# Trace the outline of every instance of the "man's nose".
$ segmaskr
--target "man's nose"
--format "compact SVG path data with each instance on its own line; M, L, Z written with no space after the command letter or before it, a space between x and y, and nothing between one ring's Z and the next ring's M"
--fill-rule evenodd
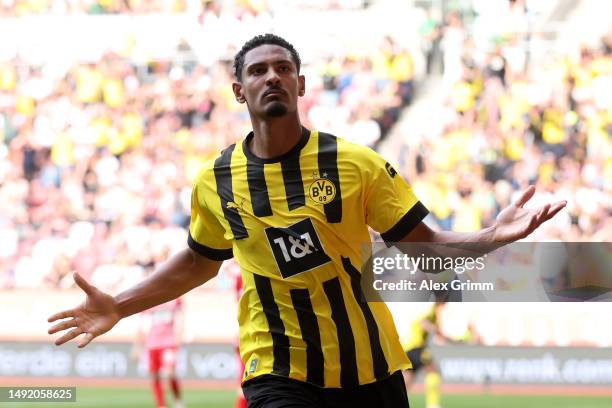
M267 73L266 76L266 83L267 85L278 84L280 81L280 77L274 68L270 68Z

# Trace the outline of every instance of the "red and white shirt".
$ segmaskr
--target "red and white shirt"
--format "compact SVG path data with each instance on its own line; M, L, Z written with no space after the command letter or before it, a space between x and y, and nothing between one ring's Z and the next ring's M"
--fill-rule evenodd
M143 312L143 316L146 320L148 324L148 330L145 331L146 335L145 342L145 348L149 350L166 348L177 347L177 316L182 310L183 304L181 298L162 304Z

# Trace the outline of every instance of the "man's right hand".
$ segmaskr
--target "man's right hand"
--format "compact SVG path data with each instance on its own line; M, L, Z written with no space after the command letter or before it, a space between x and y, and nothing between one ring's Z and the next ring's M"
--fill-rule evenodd
M96 337L105 333L115 326L121 318L116 301L113 297L91 285L82 277L78 273L74 273L74 279L77 284L85 293L87 297L84 303L73 309L66 310L55 314L48 318L48 322L53 322L61 319L65 319L56 324L49 329L47 333L51 334L62 331L66 331L62 336L55 341L55 345L60 345L83 334L78 343L79 348L85 347L88 344Z

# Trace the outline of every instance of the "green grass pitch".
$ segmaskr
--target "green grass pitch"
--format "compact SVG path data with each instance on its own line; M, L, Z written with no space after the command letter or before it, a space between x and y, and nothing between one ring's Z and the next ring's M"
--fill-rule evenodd
M442 408L540 408L544 407L565 408L607 408L612 407L612 397L566 396L470 395L447 394L442 396ZM79 408L83 407L94 408L149 408L154 407L152 395L149 389L95 388L77 387L77 403L0 403L0 407L16 407ZM231 390L209 390L187 389L184 393L184 400L188 408L232 408L235 392ZM412 393L410 397L411 408L424 408L424 398L422 394ZM172 401L167 393L167 402ZM167 407L173 407L170 402Z

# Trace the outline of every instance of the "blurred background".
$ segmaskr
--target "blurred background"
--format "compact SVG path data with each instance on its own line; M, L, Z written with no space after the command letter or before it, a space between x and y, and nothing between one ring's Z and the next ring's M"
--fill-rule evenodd
M185 246L192 182L202 164L251 130L248 115L231 92L233 56L245 41L257 34L273 31L293 43L302 56L307 91L300 106L304 126L329 132L380 151L407 179L431 213L426 221L435 228L472 231L488 226L520 190L533 183L538 189L531 205L568 199L568 208L528 239L536 241L612 242L612 3L594 0L369 0L0 0L0 374L0 385L78 385L78 406L152 406L145 361L130 358L131 345L140 324L138 316L131 317L83 351L71 345L55 349L47 333L47 315L80 302L82 297L71 280L76 270L98 287L114 294L141 280L155 265ZM612 308L610 303L463 304L446 304L440 317L443 332L459 339L470 333L468 344L436 344L443 384L442 406L449 407L509 406L612 406ZM232 407L239 369L234 352L237 330L234 288L238 267L232 261L226 262L218 278L185 296L183 342L177 369L186 384L185 399L188 406ZM427 304L395 304L390 304L401 336ZM411 392L411 405L422 406L420 383ZM520 403L503 396L531 394Z

